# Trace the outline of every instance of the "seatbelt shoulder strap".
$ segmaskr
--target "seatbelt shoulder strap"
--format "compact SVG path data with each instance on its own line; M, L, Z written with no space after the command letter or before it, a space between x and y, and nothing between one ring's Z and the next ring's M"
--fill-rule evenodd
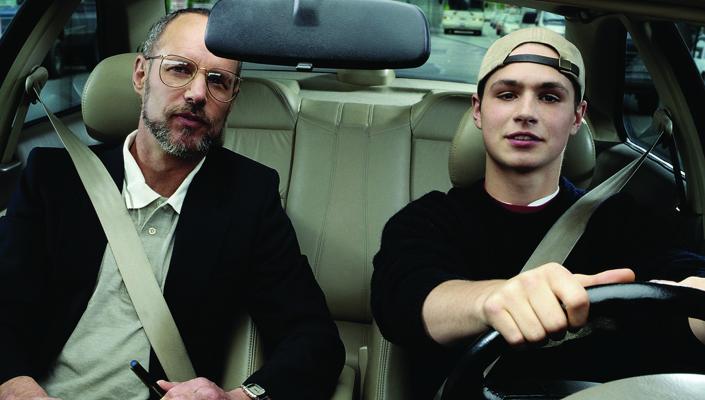
M94 153L73 134L56 116L52 114L40 98L41 80L46 81L48 75L44 68L39 68L28 77L27 89L42 105L53 127L67 150L97 214L132 302L152 347L170 381L184 381L197 377L178 329L160 289L132 220L129 215L124 201L116 185L103 164Z
M665 109L660 109L655 112L652 124L658 129L659 135L652 145L642 156L628 164L619 171L588 192L575 202L552 226L529 258L520 272L524 272L550 262L564 263L570 253L584 232L589 221L594 212L606 199L619 192L635 174L664 134L672 134L672 123Z

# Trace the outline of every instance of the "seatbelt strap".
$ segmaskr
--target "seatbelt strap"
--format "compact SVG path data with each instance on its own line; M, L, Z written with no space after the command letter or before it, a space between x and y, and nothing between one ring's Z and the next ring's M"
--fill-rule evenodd
M15 114L12 128L2 156L0 159L0 164L7 164L11 162L16 149L19 136L21 132L30 103L29 98L27 95L23 96Z
M129 295L151 345L170 381L184 381L197 377L180 334L157 282L133 222L128 213L123 197L103 164L94 153L73 134L47 107L40 98L39 92L48 75L44 68L39 68L27 78L27 92L34 96L42 105L52 125L69 154L72 161L94 207L113 253L119 270Z
M552 226L529 258L520 272L525 272L550 262L564 263L570 253L584 232L588 222L594 212L604 200L617 193L626 185L646 159L653 149L660 141L664 133L672 134L672 123L664 109L660 109L655 112L652 123L659 131L658 137L647 151L639 158L628 164L619 171L584 195L569 208L563 214Z

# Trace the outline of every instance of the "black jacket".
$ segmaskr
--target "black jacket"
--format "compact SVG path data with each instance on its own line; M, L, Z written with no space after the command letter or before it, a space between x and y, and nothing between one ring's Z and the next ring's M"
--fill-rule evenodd
M227 341L235 311L243 307L250 313L263 336L266 358L265 365L248 379L266 388L275 398L326 397L333 391L344 360L344 350L320 289L305 258L300 252L294 230L280 203L277 172L239 155L220 148L211 151L189 187L175 233L175 243L164 291L164 295L183 338L197 374L220 382ZM0 383L16 375L29 375L40 379L45 375L77 324L92 294L107 241L94 210L67 154L63 149L35 149L30 156L17 190L11 200L5 217L0 222ZM99 146L94 149L120 188L124 177L122 149ZM152 352L150 369L160 375L161 367ZM316 382L301 393L301 382Z

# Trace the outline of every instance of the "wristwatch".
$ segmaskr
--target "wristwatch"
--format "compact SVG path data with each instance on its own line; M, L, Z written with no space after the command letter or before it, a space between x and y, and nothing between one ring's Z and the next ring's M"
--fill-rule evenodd
M250 383L248 384L240 386L243 390L247 396L254 400L270 400L270 397L262 387L254 383Z

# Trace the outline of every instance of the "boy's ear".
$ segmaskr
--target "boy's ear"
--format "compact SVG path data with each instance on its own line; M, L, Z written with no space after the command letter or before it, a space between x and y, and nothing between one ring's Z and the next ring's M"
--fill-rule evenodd
M584 119L587 107L587 102L584 100L582 100L577 107L575 111L575 119L573 125L572 123L570 134L575 135L579 130Z
M478 129L482 129L481 122L481 101L480 97L476 94L472 94L472 103L471 107L472 107L473 118L475 125Z

